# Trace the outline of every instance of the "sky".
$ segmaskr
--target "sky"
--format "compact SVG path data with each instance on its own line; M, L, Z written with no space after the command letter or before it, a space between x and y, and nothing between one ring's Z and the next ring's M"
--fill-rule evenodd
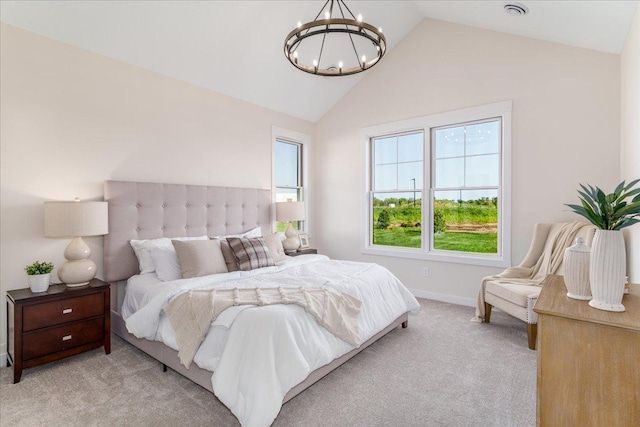
M493 189L486 189L469 190L475 187L498 187L500 159L499 153L500 141L500 120L492 120L487 122L435 129L433 133L434 181L435 198L439 199L464 200L477 199L481 197L497 197L497 191ZM401 190L392 194L377 193L375 197L382 199L389 197L401 197L410 198L414 197L414 189L421 190L423 186L424 145L424 133L420 131L398 136L375 138L373 143L374 159L374 191ZM416 199L422 197L418 192Z

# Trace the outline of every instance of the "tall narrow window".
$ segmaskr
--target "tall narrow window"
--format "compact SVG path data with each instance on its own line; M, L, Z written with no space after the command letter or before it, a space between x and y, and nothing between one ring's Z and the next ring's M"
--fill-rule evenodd
M303 148L302 144L281 139L276 139L275 148L275 172L276 202L299 201L303 201L303 181L302 164ZM277 231L285 231L289 222L277 222ZM292 223L295 229L302 229L302 221Z
M372 242L377 245L397 246L415 248L422 248L422 199L424 154L424 131L380 137L372 139L372 170L373 184L371 193L373 234Z
M436 128L432 130L433 166L433 214L434 220L432 249L440 250L494 254L498 253L498 203L500 191L500 167L501 121L499 118L476 122Z

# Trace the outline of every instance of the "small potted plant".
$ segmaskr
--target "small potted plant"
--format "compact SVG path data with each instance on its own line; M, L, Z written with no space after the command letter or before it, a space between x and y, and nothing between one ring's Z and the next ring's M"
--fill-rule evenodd
M47 290L49 286L51 273L54 267L53 263L49 262L41 262L38 261L26 266L25 270L28 276L28 281L31 291L35 293L38 292L43 292Z
M591 307L609 311L624 311L625 307L621 303L623 297L626 268L626 255L623 237L621 229L640 223L640 188L633 188L640 180L637 179L627 184L624 181L617 186L612 193L607 194L598 187L580 185L583 191L579 190L581 206L572 204L567 205L576 213L584 217L597 227L592 245L589 275L593 299L589 303Z

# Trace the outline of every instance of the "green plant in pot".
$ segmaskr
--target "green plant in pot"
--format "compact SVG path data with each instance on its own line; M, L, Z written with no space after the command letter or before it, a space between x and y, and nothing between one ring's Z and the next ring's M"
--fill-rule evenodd
M627 184L623 180L612 193L607 194L598 187L580 185L582 191L578 190L581 205L567 204L573 211L589 220L597 229L592 244L589 275L593 299L588 304L593 307L604 310L621 312L625 310L622 300L624 293L626 266L626 255L623 237L621 229L640 222L640 188L633 189L640 179L637 179Z
M24 268L28 276L29 285L32 292L44 292L49 288L51 272L53 271L54 267L53 263L49 262L42 262L36 261Z

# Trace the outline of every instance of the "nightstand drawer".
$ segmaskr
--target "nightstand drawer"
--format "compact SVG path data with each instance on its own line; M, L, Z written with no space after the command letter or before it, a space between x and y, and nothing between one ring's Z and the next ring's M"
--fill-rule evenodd
M23 312L23 331L29 331L41 328L78 320L84 319L104 314L104 293L96 294L31 305L25 305Z
M25 334L23 338L23 359L27 360L68 349L74 347L104 339L104 317L93 319L52 328L36 332Z

